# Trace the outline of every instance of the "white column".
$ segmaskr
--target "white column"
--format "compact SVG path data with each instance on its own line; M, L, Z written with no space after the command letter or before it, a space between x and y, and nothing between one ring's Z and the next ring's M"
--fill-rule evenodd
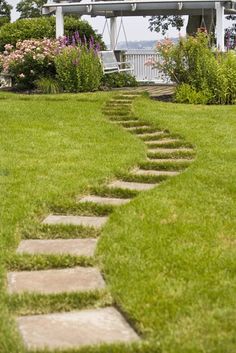
M117 18L115 17L111 17L110 20L110 48L111 50L115 50L117 37Z
M64 19L62 7L57 7L56 10L56 38L58 38L64 36Z
M216 37L217 49L221 51L224 51L225 49L225 45L224 34L225 36L224 29L224 7L220 2L216 2L215 4L216 10Z

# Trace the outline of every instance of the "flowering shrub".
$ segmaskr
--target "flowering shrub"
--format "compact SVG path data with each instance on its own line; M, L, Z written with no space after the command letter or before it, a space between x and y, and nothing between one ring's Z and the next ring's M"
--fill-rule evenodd
M92 39L88 45L84 45L80 42L76 45L67 46L62 50L56 58L55 61L57 76L59 82L65 91L69 92L88 91L93 91L99 88L102 77L102 70L99 58L97 53L99 49ZM76 43L77 41L76 37L72 40Z
M25 40L16 44L16 48L15 50L11 44L5 45L5 49L4 53L0 55L0 60L2 64L3 72L6 73L11 74L16 85L20 88L34 88L34 81L41 76L51 76L55 75L55 69L54 60L56 55L58 51L62 46L60 42L61 41L45 39L43 40Z
M72 47L65 47L55 59L56 73L58 81L61 86L65 91L70 92L76 92L78 88L79 84L78 85L77 68L77 63L79 52L78 53L78 48Z
M209 39L205 33L200 33L194 37L182 38L177 45L167 39L157 44L157 51L160 55L161 61L153 65L169 76L171 80L179 85L184 85L177 91L176 100L180 102L186 101L187 102L192 100L199 101L199 99L203 102L210 104L232 104L236 103L236 58L235 54L229 53L222 54L213 52L209 47ZM189 98L186 96L189 92Z
M99 57L98 56L97 50L91 45L88 49L86 46L81 47L80 50L78 63L77 68L77 74L79 85L79 91L93 91L98 89L100 85L103 74L103 73Z
M88 44L85 36L83 43L77 32L70 41L65 37L58 40L52 40L48 39L40 40L25 40L16 43L16 48L9 44L5 45L5 51L0 56L0 65L5 73L12 75L15 85L20 89L31 89L35 87L37 81L42 78L54 79L57 78L59 83L63 89L69 92L86 91L93 91L99 87L102 76L102 70L98 55L99 47L92 38Z

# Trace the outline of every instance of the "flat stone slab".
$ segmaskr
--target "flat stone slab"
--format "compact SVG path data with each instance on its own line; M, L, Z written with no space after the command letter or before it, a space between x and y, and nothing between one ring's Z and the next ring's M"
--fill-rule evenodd
M143 126L138 126L128 127L124 127L126 130L131 131L135 131L141 129L146 129L151 127L147 125L141 125Z
M163 135L165 132L163 131L157 131L153 132L149 132L151 133L145 132L144 133L139 135L140 138L152 137L157 136Z
M17 249L17 253L38 254L67 254L81 256L93 256L96 248L97 240L92 238L88 238L84 239L66 239L44 240L22 240L19 245Z
M131 173L135 175L148 176L175 176L181 173L178 171L167 171L149 170L139 169L134 171Z
M93 345L117 343L129 343L140 340L138 336L125 320L121 314L113 307L104 308L76 311L65 313L58 313L43 315L26 316L17 318L17 323L24 342L27 348L31 350L47 348L50 349L61 349L78 348L87 345Z
M145 141L145 144L150 145L157 145L155 144L161 145L165 145L165 144L178 142L181 140L175 139L163 139L161 140L151 140Z
M148 152L153 152L153 153L157 152L164 153L181 152L192 152L193 150L194 149L181 147L175 148L158 148L160 147L157 148L148 150Z
M131 182L121 181L114 181L108 185L108 187L113 188L117 188L129 190L142 191L148 190L153 188L157 185L156 184L144 183Z
M127 203L130 202L130 199L119 198L105 197L95 196L89 195L91 196L86 196L79 200L80 203L89 202L105 205L119 206Z
M101 289L105 287L105 283L98 269L91 267L75 267L75 268L34 271L9 272L7 276L8 282L8 289L9 293L37 292L38 293L47 294L67 292L74 292L89 291L94 290Z
M50 215L41 223L51 225L63 224L64 225L87 226L91 227L98 228L102 227L106 222L108 218L109 217L104 217L84 216L79 216L67 215L69 216L63 215Z
M148 158L147 157L148 161L155 163L167 163L171 162L176 163L174 162L179 163L191 162L192 160L193 159L188 159L182 158L184 159L177 158L179 159L171 158L166 158L162 159L154 158Z
M137 123L137 120L112 120L109 122L117 124L125 124L123 125L133 123Z

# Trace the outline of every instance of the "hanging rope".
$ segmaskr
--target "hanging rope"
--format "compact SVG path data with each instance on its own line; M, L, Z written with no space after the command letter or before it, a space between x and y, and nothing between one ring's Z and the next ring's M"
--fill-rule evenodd
M129 49L127 36L123 20L122 11L121 13L121 18L117 34L115 41L115 49L117 46L118 42L121 31L122 30L124 34L126 46L127 51ZM106 17L102 32L102 37L107 29L109 35L110 43L111 41L111 33L110 28L109 26L107 17Z
M204 17L204 10L202 7L202 11L201 22L199 29L198 27L198 32L203 33L207 33L207 29Z
M106 17L102 33L102 38L104 34L107 27L107 29L108 33L110 41L111 41L111 34L110 27L109 26L107 17Z
M206 25L204 15L204 10L202 7L202 16L200 28L205 28L206 30Z
M124 34L126 46L127 51L129 49L128 46L128 41L126 32L123 20L122 11L121 14L121 18L119 27L116 40L115 45L115 49L118 43L118 41L121 31L122 29Z
M212 49L215 45L215 27L216 29L215 21L214 16L215 18L214 9L212 9L211 14L211 21L209 31L209 43L211 48L212 46Z
M129 48L127 36L125 28L123 21L122 19L122 26L125 39L126 44L126 48L128 51Z

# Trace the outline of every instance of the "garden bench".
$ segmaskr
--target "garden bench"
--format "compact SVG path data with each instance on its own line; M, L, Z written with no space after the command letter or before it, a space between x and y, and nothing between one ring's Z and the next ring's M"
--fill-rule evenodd
M133 68L133 66L130 62L126 61L122 62L118 62L115 55L114 51L100 51L99 54L103 70L103 73L106 74L117 72L132 72Z

